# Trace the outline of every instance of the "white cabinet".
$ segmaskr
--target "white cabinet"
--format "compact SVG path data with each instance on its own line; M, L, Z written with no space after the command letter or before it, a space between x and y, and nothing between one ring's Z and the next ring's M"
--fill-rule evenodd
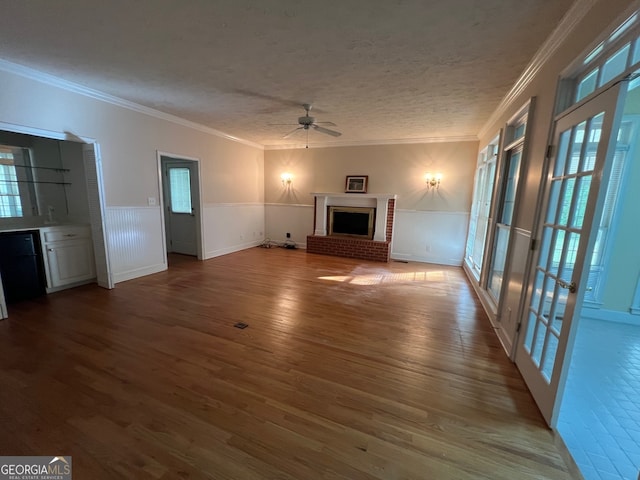
M96 277L95 265L90 226L57 226L42 228L40 231L47 282L47 291L50 292L77 285L94 281Z

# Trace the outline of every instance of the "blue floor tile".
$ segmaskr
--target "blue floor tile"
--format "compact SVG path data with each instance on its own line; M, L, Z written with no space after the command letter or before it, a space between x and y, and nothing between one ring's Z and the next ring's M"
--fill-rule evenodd
M581 318L576 337L569 374L557 427L586 480L637 480L640 467L640 327Z

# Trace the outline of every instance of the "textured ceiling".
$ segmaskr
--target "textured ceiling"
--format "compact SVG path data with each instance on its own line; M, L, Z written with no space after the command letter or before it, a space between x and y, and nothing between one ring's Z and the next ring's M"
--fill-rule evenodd
M573 0L347 0L331 2L315 0L83 0L0 0L0 57L28 67L264 145L300 144L306 141L303 131L285 140L281 137L294 127L268 125L275 123L296 123L303 102L313 103L317 121L333 121L344 135L337 139L312 131L309 135L309 144L345 143L469 136L475 136L571 4Z

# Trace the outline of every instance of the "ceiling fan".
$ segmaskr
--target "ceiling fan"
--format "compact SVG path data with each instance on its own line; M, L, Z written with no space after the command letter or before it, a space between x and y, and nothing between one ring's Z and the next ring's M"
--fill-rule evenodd
M310 128L314 130L334 137L338 137L342 135L340 132L326 128L320 125L337 126L332 122L316 122L314 117L310 116L309 113L313 105L304 103L302 106L305 111L305 115L298 118L298 127L283 136L283 140L289 137L299 130L306 130L307 134ZM291 124L271 124L274 125L293 125Z

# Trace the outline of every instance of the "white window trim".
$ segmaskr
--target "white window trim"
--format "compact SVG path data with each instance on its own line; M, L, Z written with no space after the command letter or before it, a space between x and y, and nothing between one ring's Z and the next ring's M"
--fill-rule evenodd
M487 212L484 239L482 253L482 262L478 270L476 262L472 261L468 253L468 247L471 236L471 228L468 229L465 245L465 256L464 260L469 270L475 279L480 282L486 257L486 249L492 221L491 213L495 183L497 176L497 165L498 155L500 151L500 141L502 132L499 132L484 148L479 151L474 181L474 190L472 200L472 206L469 227L473 221L473 215L475 212L475 230L473 233L473 243L475 247L479 222L482 206L485 202L489 202L489 208ZM484 183L480 186L477 181L483 167L485 171ZM490 170L490 165L493 165L493 174L490 180L487 175ZM487 182L492 183L489 192L487 192Z

